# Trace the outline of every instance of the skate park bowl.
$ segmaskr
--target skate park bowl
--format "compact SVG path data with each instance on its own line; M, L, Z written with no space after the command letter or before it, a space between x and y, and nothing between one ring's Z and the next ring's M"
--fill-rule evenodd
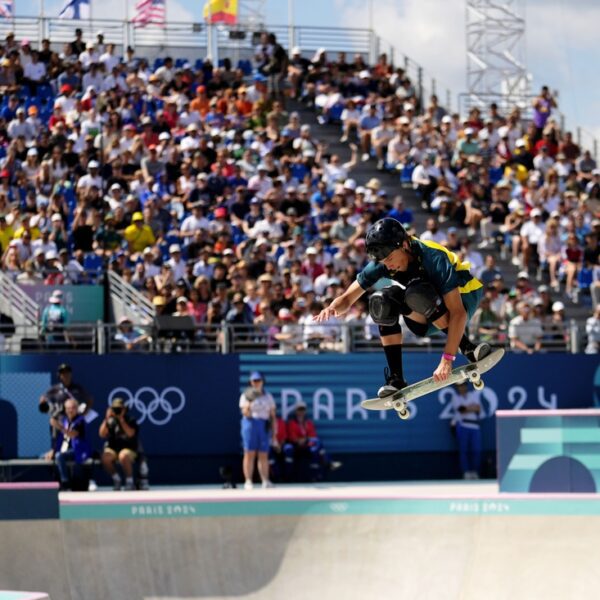
M60 517L28 520L26 514L0 523L0 587L7 590L33 589L46 592L52 600L138 599L143 600L243 599L363 598L555 600L598 598L600 549L600 502L596 494L498 494L497 484L476 482L310 486L281 486L274 489L245 491L210 488L152 490L147 492L60 493Z

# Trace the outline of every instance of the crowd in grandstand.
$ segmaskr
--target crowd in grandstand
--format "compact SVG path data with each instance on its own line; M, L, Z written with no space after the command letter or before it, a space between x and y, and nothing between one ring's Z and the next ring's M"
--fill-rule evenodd
M349 61L343 52L334 58L321 48L310 60L296 47L288 55L272 36L264 34L255 50L254 68L249 75L226 59L217 67L208 59L191 63L167 57L152 64L128 47L122 57L100 36L87 42L80 31L57 52L46 39L38 47L9 33L0 48L0 240L3 270L21 284L44 283L51 285L96 281L104 269L112 269L144 294L162 315L190 316L206 340L221 323L251 326L265 335L268 347L291 351L339 347L340 327L313 322L314 316L354 279L367 262L363 236L370 225L383 216L396 217L414 233L444 244L468 259L487 287L475 335L509 338L515 350L535 350L544 336L565 340L564 317L566 302L598 302L600 294L599 237L600 167L559 127L554 96L544 87L533 103L531 122L525 118L525 106L502 114L493 103L485 113L474 107L467 115L449 114L433 96L426 102L403 69L389 64L385 55L369 66L359 54ZM318 111L319 123L340 123L341 142L348 145L351 157L346 163L319 141L317 127L301 122L299 113L285 110L290 97ZM413 186L430 218L425 232L413 228L414 216L399 197L387 197L385 171ZM519 272L516 287L508 289L493 259L478 250L505 250ZM148 344L148 336L125 318L119 324L118 338L128 350ZM383 173L361 186L350 175L358 163L370 161ZM588 322L588 351L598 351L600 328L597 309ZM365 337L372 335L364 302L344 318L365 326ZM547 275L547 287L530 283Z

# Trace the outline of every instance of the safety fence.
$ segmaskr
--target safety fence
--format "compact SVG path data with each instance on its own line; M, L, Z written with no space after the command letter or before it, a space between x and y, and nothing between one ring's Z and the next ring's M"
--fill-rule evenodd
M243 324L227 323L197 325L191 317L160 316L150 322L140 325L127 322L120 325L100 322L63 325L46 328L41 325L0 325L0 353L7 354L36 353L146 353L151 354L182 353L218 353L222 354L261 353L276 355L334 353L365 353L381 351L378 329L371 321L356 321L340 323ZM546 323L542 325L541 350L545 352L582 352L586 346L585 333L581 325L572 320L570 323ZM404 327L404 345L413 351L422 352L442 351L446 336L442 334L419 339ZM486 341L497 347L510 348L506 325L481 323L479 329L484 334L471 336L474 341Z

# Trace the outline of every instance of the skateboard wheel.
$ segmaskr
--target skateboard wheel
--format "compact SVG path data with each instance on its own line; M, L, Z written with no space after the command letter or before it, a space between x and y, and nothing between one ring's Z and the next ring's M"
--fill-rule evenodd
M406 407L402 410L397 411L398 417L403 420L407 420L410 416L410 413Z
M485 387L484 381L480 380L478 381L473 382L473 386L475 390L480 391Z

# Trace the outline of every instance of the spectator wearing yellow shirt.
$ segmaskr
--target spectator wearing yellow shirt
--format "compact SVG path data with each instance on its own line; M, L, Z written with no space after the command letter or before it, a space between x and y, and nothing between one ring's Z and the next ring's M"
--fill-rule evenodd
M41 237L41 232L37 226L31 227L31 215L26 215L22 218L20 227L14 231L14 239L20 239L25 231L28 231L31 235L31 239L35 240Z
M6 223L6 219L4 215L0 215L0 252L4 253L8 247L9 243L13 239L14 235L14 231L12 227Z
M142 252L146 247L151 246L156 242L155 237L150 226L145 224L142 212L135 212L132 217L132 224L125 229L124 236L129 246L130 252L135 253Z

